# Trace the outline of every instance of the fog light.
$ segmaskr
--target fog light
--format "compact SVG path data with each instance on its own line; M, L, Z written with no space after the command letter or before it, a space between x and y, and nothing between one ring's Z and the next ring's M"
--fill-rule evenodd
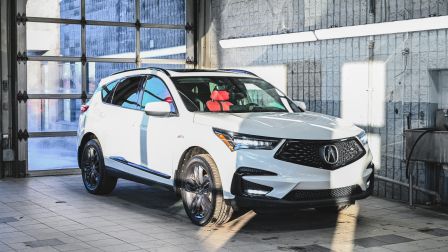
M244 193L248 195L261 196L265 195L270 192L268 191L259 190L251 189L247 189L243 192L246 192Z
M366 183L367 188L371 187L370 186L370 181L369 179Z
M251 182L243 179L241 182L242 182L241 188L244 195L251 196L263 196L269 193L274 188L267 186Z

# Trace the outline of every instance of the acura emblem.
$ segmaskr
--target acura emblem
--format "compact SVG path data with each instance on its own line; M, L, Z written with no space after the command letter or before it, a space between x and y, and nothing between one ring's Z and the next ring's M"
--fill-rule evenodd
M324 160L327 163L331 165L332 165L338 162L338 150L336 146L334 145L327 145L321 148L321 156Z

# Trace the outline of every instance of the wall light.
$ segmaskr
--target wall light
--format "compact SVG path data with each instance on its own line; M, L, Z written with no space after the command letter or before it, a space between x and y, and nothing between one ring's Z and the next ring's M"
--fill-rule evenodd
M301 32L299 33L293 33L274 35L243 38L234 39L220 40L219 43L222 48L237 48L246 47L259 46L279 44L298 43L305 42L316 41L317 39L313 32Z
M315 32L317 39L322 40L344 38L357 37L399 33L412 32L431 30L441 29L448 28L448 16L444 16L440 17L436 17L416 19L400 21L388 22L353 26L336 28L325 29L317 30Z

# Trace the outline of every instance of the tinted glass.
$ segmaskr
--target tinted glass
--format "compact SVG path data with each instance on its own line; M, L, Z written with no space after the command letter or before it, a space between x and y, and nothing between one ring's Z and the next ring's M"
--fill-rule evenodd
M164 101L169 102L173 105L170 106L172 107L171 111L174 112L174 107L172 98L170 93L164 82L159 78L154 76L150 76L145 83L144 88L143 96L142 97L141 108L143 109L146 105L147 103Z
M296 106L283 94L273 86L262 79L252 78L218 77L181 77L177 78L173 78L175 85L181 95L185 105L189 111L246 113L249 112L300 112L301 110Z
M117 80L105 85L104 86L101 92L102 92L102 98L103 102L107 103L111 103L113 94L116 86L122 80Z
M124 108L137 109L139 104L139 89L142 77L131 77L124 80L118 84L113 95L112 100L112 104L120 106Z

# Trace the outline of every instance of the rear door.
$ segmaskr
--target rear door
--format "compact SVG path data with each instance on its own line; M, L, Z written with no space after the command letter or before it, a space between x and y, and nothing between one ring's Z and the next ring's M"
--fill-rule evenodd
M139 103L141 92L141 86L145 76L132 76L124 79L119 83L117 84L110 102L105 108L103 115L105 118L103 127L105 131L109 132L108 137L105 141L108 144L102 148L106 149L105 154L106 158L110 159L123 164L123 161L134 161L139 159L138 150L139 138L137 133L132 130L134 125L138 122L141 117L141 112Z

